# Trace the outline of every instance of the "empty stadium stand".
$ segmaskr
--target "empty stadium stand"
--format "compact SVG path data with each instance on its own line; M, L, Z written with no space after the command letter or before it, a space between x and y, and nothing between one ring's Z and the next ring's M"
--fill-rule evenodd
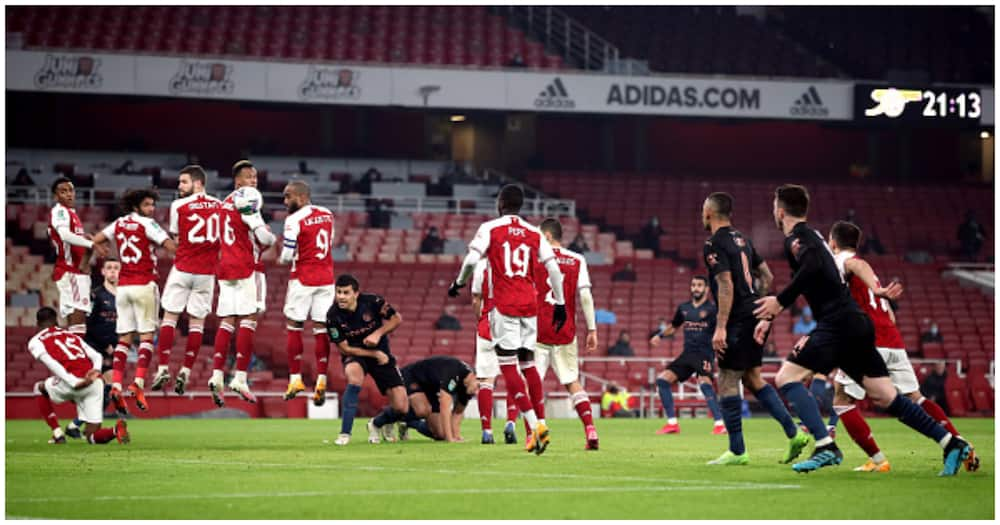
M543 45L527 37L523 31L508 26L503 17L489 13L486 6L107 6L26 7L7 10L7 34L19 33L26 49L66 49L104 52L207 56L235 58L465 66L470 67L503 67L517 54L521 56L527 67L553 69L565 67L560 57L546 53Z

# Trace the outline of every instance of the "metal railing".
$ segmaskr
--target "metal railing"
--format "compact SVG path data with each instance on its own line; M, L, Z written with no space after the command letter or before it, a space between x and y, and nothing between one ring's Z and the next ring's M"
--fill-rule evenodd
M551 6L527 6L511 5L506 8L508 17L524 27L527 31L540 39L548 49L558 51L566 60L578 63L583 69L603 71L612 63L618 60L620 55L618 48L563 12Z
M397 213L415 213L430 212L456 214L495 214L496 200L491 198L466 198L386 195L375 196L370 195L315 194L311 197L314 204L330 208L335 213L350 211L369 211L375 202L391 201L384 210ZM521 214L525 216L576 216L575 200L538 197L524 201ZM52 205L51 194L48 188L33 186L6 186L6 204ZM76 188L77 204L85 206L116 205L123 188ZM275 192L261 192L270 209L282 206L283 194ZM158 207L169 207L171 199L176 197L175 192L163 192ZM219 198L224 198L228 192L208 192Z
M638 398L640 417L655 417L659 407L658 392L654 385L658 374L677 357L579 357L581 384L586 392L588 382L599 383L602 392L608 384L617 382L586 371L586 363L604 362L609 363L646 363L650 365L646 370L646 377L642 387L638 392L629 392L629 394ZM682 401L688 399L701 397L701 393L695 382L691 380L675 384L677 391L673 399ZM963 379L967 376L961 359L910 358L914 367L943 361L956 364L956 376ZM994 372L995 360L990 360L989 367L986 377L992 387L995 381ZM780 365L785 359L774 357L764 357L762 363ZM770 379L776 377L776 372L762 371L761 378Z

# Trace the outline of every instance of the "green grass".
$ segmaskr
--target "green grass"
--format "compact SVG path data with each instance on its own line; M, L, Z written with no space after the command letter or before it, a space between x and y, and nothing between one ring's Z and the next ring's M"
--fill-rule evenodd
M88 446L77 440L58 447L45 444L49 434L42 421L8 421L6 425L6 512L9 517L105 519L457 519L694 519L702 518L787 519L988 519L994 518L994 423L992 419L955 420L958 427L976 446L984 464L978 473L963 472L956 478L937 478L942 456L939 447L891 419L872 419L873 430L894 467L890 474L864 474L850 471L866 459L841 429L840 445L846 456L844 465L800 475L777 463L786 442L776 423L762 416L744 422L751 465L743 467L708 467L704 463L726 450L727 437L711 435L709 420L682 420L682 435L656 436L659 420L598 420L602 450L585 453L581 428L577 420L552 420L553 444L540 458L522 451L523 444L480 446L477 421L466 421L463 433L470 442L459 444L434 443L416 434L409 443L367 445L364 419L356 420L353 444L343 448L332 445L340 422L296 420L132 420L132 445Z

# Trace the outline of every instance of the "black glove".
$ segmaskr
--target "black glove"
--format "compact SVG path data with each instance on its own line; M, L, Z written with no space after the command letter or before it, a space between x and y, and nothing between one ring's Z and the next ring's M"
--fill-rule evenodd
M458 297L460 289L464 287L464 285L460 285L455 282L453 282L450 286L448 290L448 296L453 298Z
M555 331L558 332L562 329L565 324L567 320L567 317L565 305L556 304L558 305L554 305L553 320L553 326L555 327Z

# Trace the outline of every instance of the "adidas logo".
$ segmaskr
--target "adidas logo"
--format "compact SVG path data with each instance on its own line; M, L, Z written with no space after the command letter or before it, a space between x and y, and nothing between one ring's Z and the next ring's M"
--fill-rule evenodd
M575 108L575 104L574 100L570 98L567 90L559 77L556 77L539 95L534 102L535 108L555 108L570 109Z
M790 109L790 114L796 116L821 117L829 116L829 110L824 105L815 86L810 86L808 90L800 97L795 101Z

